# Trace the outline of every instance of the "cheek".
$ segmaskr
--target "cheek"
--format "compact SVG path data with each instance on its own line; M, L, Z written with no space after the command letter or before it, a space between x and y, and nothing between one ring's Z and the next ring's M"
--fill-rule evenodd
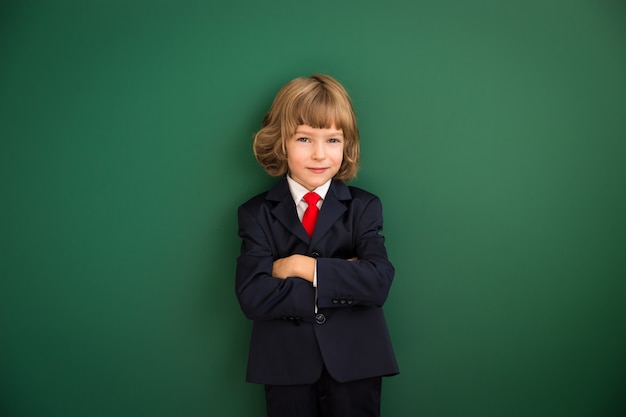
M301 158L299 158L299 156L297 152L288 152L287 155L287 163L290 170L296 168L300 165L301 165Z
M287 162L288 170L291 171L293 170L294 164L293 158L287 157Z
M336 152L336 156L335 158L338 163L342 163L344 159L344 150L342 149Z

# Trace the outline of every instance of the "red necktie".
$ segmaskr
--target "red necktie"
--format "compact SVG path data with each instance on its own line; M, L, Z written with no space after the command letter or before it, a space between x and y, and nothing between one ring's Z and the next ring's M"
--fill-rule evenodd
M305 194L303 198L307 202L308 206L304 214L302 219L302 223L304 227L308 234L312 237L315 227L319 211L317 204L321 197L317 194L313 192L308 192L310 193Z

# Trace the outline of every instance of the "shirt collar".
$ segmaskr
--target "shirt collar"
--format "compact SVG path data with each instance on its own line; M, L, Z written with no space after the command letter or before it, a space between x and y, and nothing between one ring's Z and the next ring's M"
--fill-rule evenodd
M294 201L297 205L301 201L305 194L309 192L307 189L287 175L287 180L289 187L290 192ZM312 191L316 193L324 200L327 193L331 185L332 179L331 179L326 182Z

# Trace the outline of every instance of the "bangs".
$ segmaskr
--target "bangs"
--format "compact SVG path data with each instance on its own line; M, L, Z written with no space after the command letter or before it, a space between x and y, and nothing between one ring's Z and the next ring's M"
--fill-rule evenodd
M333 123L337 129L345 130L349 128L354 117L352 113L351 104L340 98L332 95L325 89L322 88L311 91L309 94L301 96L294 104L292 111L294 127L298 125L308 125L314 128L331 128Z

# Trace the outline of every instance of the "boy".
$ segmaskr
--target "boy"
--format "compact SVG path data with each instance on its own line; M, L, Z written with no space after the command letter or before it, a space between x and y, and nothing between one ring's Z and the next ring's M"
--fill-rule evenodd
M242 240L241 253L237 260L236 293L243 312L254 321L249 354L247 381L265 385L268 417L380 416L381 377L398 374L398 369L382 309L394 277L394 269L388 258L381 232L383 223L381 202L376 196L361 189L343 184L356 176L359 158L359 137L355 114L347 91L335 80L325 74L294 79L279 91L254 140L254 154L268 174L282 178L269 191L252 198L238 208L239 234Z

